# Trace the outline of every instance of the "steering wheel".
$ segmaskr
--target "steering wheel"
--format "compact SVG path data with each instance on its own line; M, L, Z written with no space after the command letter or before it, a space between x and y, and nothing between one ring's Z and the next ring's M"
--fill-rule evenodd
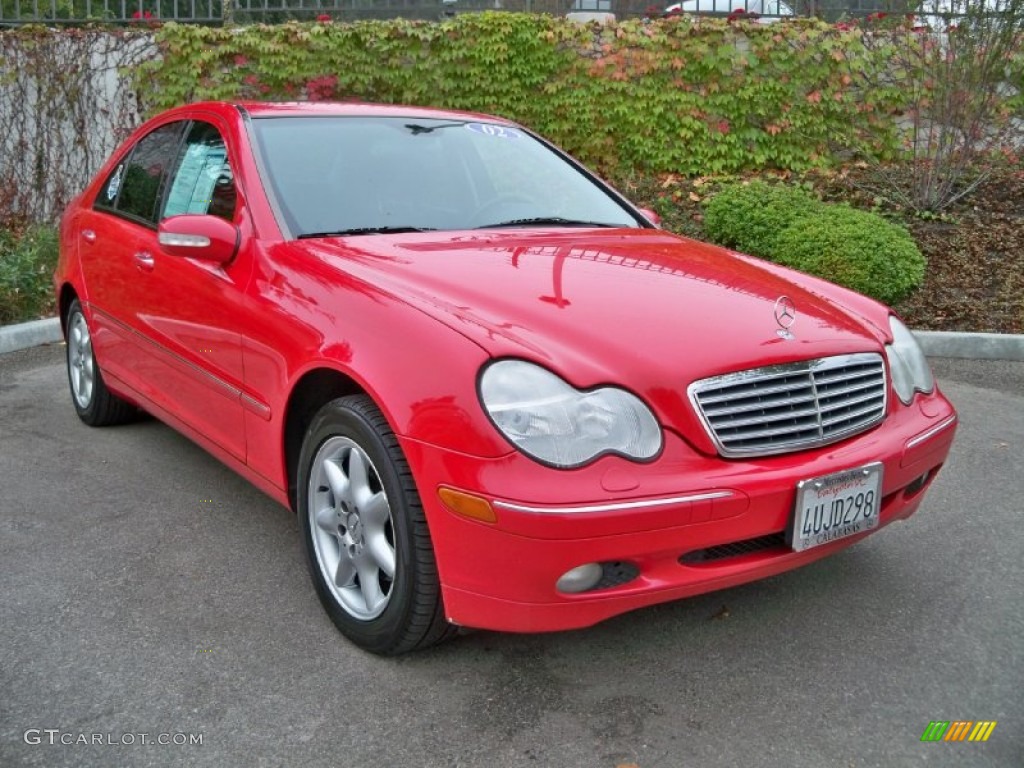
M503 194L486 203L476 211L471 220L471 225L475 227L485 227L490 224L494 224L517 217L515 210L510 214L500 215L503 209L515 206L521 207L519 214L524 217L528 216L531 210L535 210L535 202L521 195L511 194Z

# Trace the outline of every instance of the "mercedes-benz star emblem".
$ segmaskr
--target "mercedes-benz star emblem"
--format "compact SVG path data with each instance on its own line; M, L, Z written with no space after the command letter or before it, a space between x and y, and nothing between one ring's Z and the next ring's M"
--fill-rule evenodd
M794 335L789 330L795 322L796 318L796 309L792 300L787 296L783 295L776 300L774 308L774 316L780 328L776 331L777 335L784 339L793 339Z

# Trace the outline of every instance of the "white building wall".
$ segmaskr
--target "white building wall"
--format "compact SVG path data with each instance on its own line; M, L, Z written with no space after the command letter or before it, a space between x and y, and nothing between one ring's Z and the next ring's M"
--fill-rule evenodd
M68 202L81 191L116 146L142 121L137 93L133 89L131 72L137 65L158 55L150 32L143 30L120 31L80 30L74 35L0 33L0 217L7 211L39 223L55 223Z

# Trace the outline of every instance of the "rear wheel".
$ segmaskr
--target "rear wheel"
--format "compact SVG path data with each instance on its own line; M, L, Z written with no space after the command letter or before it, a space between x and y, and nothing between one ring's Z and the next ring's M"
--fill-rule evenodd
M137 412L134 406L113 394L107 389L93 351L91 332L79 302L76 298L70 305L66 319L67 337L67 368L72 401L78 415L83 422L94 427L118 424L132 419Z
M298 510L310 573L323 606L339 630L357 645L376 654L392 655L430 646L455 634L455 629L445 620L435 559L426 522L412 476L397 440L382 414L367 396L341 397L322 407L307 430L301 453L298 482Z

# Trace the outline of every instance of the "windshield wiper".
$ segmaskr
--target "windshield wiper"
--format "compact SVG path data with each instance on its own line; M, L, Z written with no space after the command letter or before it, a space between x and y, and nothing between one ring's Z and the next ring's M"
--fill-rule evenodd
M413 136L425 133L430 133L436 130L451 127L460 127L467 124L464 122L452 122L433 125L409 124L405 124L404 128L409 129Z
M412 233L419 232L436 231L436 228L403 226L383 226L379 227L364 227L341 230L307 233L298 235L296 239L308 239L334 237L377 234Z
M571 219L560 217L531 217L514 219L490 224L475 228L480 229L500 228L535 225L551 225L571 227L588 227L617 228L629 225Z

